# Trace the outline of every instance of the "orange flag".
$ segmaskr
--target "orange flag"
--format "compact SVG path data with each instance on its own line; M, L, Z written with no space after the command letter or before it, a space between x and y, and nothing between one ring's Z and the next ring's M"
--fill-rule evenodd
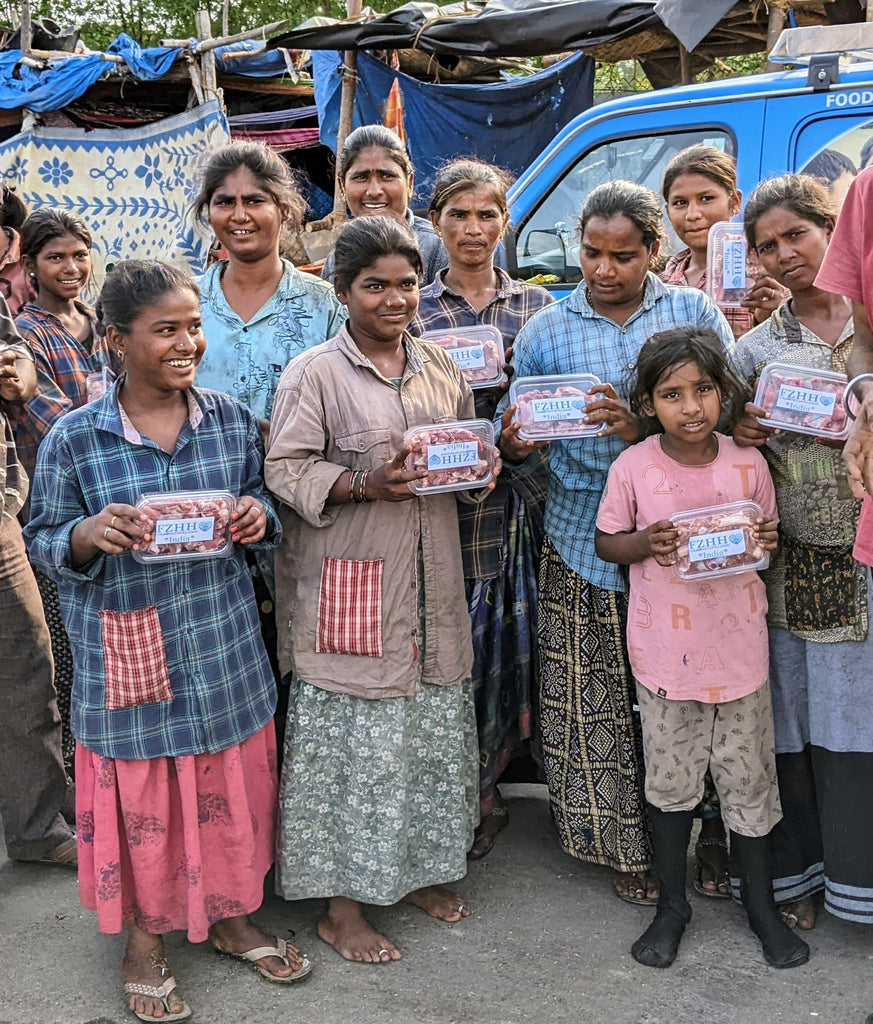
M384 122L385 126L394 130L402 141L406 143L406 136L404 126L404 112L402 96L400 88L399 79L395 78L391 87L385 109Z

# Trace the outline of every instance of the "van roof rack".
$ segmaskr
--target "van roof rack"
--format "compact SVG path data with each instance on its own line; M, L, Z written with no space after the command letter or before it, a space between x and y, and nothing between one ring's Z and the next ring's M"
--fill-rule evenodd
M817 62L815 58L832 54L845 64L873 60L873 22L858 23L823 26L810 26L784 29L769 54L769 60L774 63L807 66Z

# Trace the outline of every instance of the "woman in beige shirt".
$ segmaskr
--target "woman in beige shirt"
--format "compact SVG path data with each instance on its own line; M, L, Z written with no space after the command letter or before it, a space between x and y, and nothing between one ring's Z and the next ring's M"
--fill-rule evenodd
M336 244L335 287L350 316L337 337L297 357L286 369L277 389L266 469L267 484L281 500L285 537L276 560L278 622L290 624L279 644L283 671L293 671L280 798L279 891L287 900L329 897L329 909L318 925L319 935L347 959L376 964L402 958L400 950L366 923L361 906L411 902L444 921L455 922L470 914L463 897L442 887L464 876L477 813L478 756L471 688L472 645L465 599L455 493L414 495L408 484L428 474L405 470L407 429L475 417L472 392L449 356L436 346L416 340L405 331L417 309L421 256L413 233L396 219L359 218L347 225Z

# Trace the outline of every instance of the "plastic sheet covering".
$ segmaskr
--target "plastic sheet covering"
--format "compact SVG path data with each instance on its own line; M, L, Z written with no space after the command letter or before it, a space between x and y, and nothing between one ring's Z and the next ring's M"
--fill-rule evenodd
M470 2L467 6L478 14L442 17L438 5L429 3L408 3L383 16L365 22L341 23L326 27L296 29L268 40L268 47L289 47L316 50L372 50L418 48L426 52L484 57L535 56L585 48L622 39L647 29L664 27L655 12L655 0L490 0L486 3ZM687 5L708 6L697 0L683 0Z
M447 159L463 156L476 156L519 174L575 115L589 107L593 100L594 61L579 53L535 75L491 84L429 84L410 78L366 54L359 54L353 125L383 123L384 111L393 81L398 78L404 106L404 122L409 152L416 170L414 206L425 206L430 198L434 173ZM322 143L335 151L341 91L341 55L337 53L313 53L313 67Z

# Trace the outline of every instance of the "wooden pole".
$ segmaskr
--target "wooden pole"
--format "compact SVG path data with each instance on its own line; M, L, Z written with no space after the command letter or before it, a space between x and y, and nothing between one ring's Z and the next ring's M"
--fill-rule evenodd
M206 96L218 97L216 62L212 48L203 50L201 57L201 68L203 88ZM195 27L198 40L203 41L210 40L211 34L211 21L208 11L198 11L195 16Z
M680 41L678 46L680 69L680 80L682 84L688 84L693 81L693 77L691 69L691 60L689 52Z
M29 54L32 47L32 18L30 0L21 0L20 47L23 54Z
M230 0L223 0L222 13L222 36L228 36L229 32L229 12Z
M784 13L783 9L774 3L770 5L769 11L767 37L767 50L768 54L774 47L782 31L784 20ZM766 68L769 71L775 71L780 69L780 65L768 61Z
M344 52L343 75L339 121L336 146L337 169L339 165L339 157L346 139L352 129L353 111L357 72L357 62L356 51L349 50ZM342 184L337 170L335 177L335 185L333 215L334 221L341 222L347 219L345 200L342 189ZM361 16L362 0L347 0L347 19L353 19Z
M866 22L873 22L873 3L871 3L871 0L867 0L866 7Z
M198 40L191 48L193 52L205 53L216 48L229 44L255 38L262 38L283 31L291 26L291 21L284 20L234 34L215 38L200 36L198 31ZM164 41L164 45L171 45L173 41Z

